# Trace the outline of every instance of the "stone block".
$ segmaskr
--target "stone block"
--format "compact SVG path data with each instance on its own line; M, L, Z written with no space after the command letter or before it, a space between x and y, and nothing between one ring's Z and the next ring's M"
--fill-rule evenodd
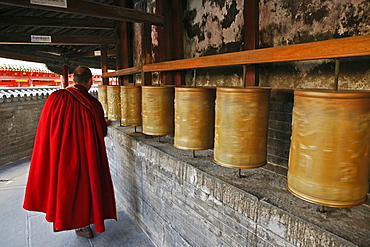
M288 243L294 246L355 246L355 245L343 239L301 219L282 210L264 201L260 201L258 209L258 219L257 223L259 227L257 233L260 238L265 240L268 242L275 242L280 246L287 246Z

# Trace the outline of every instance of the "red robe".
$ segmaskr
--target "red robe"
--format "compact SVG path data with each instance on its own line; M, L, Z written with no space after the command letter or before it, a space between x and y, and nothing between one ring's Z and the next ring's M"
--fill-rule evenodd
M107 128L102 107L99 101L89 94L86 88L80 85L56 91L50 95L45 103L40 119L36 135L23 207L27 210L46 213L46 221L53 222L55 231L68 230L82 228L90 224L95 224L96 232L105 232L104 219L117 219L113 187L105 148L104 137L107 132Z

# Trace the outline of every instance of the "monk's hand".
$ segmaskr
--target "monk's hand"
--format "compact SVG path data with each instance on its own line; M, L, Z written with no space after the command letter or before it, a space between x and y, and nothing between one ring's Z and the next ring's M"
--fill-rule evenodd
M112 121L108 119L106 121L107 126L111 126L112 125Z

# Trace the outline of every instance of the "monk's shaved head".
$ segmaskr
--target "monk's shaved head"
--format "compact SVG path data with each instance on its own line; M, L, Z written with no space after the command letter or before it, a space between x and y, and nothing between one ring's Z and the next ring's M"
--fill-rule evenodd
M88 67L84 66L78 66L74 71L74 82L78 84L88 85L89 81L92 77L92 75L91 71Z

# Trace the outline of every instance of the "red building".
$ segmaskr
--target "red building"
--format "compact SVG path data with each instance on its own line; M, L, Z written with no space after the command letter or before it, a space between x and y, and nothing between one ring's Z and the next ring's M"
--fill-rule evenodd
M62 81L62 76L49 70L44 64L27 62L13 60L0 58L0 87L31 87L54 86L60 86ZM102 84L102 77L98 74L93 74L93 84L98 85ZM71 73L69 76L69 83L73 85L73 76ZM115 85L115 78L111 78L110 84Z

